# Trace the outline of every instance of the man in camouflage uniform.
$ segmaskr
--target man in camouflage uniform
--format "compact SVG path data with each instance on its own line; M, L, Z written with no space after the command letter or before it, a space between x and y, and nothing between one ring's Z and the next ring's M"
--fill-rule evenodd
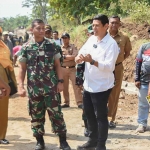
M23 85L26 71L27 69L27 85L29 101L29 112L31 116L31 120L33 135L37 140L37 142L35 150L43 150L45 147L43 136L45 132L44 129L45 117L45 113L47 109L49 117L52 122L54 133L58 134L60 143L60 148L64 150L71 150L66 140L66 127L61 110L60 101L61 101L60 97L60 93L63 89L63 81L62 77L60 61L59 59L61 56L59 52L59 48L55 44L50 42L48 39L44 38L45 34L45 25L43 21L39 19L37 19L32 22L32 30L34 37L25 44L23 46L20 53L19 59L20 63L19 78L19 92L20 96L25 97L26 93Z

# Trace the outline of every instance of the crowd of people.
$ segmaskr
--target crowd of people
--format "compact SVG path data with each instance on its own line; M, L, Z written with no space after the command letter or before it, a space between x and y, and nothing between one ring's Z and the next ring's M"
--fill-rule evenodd
M49 25L45 25L43 21L39 19L33 20L31 27L32 37L25 41L25 43L19 41L19 45L13 45L11 41L11 35L8 39L8 32L0 30L1 36L5 36L0 41L0 99L0 144L9 144L9 141L5 139L7 129L8 117L8 105L10 89L8 85L7 71L9 73L17 88L13 65L15 66L17 58L19 62L18 88L18 92L21 97L26 97L26 90L24 86L24 81L27 72L27 87L29 103L28 102L29 112L31 119L31 126L33 134L37 141L35 148L35 150L42 150L45 148L45 144L43 136L45 132L44 126L45 122L45 113L47 110L51 123L53 132L58 135L60 144L60 149L67 150L71 150L66 138L67 131L66 126L61 109L70 108L69 83L69 79L71 82L73 87L76 103L78 108L83 110L82 116L85 126L85 130L84 135L88 137L88 141L84 144L77 147L77 150L106 150L106 141L108 137L108 128L116 128L116 124L115 122L118 105L119 96L123 77L123 61L129 56L132 49L129 37L120 31L121 21L118 16L113 16L109 18L105 15L101 14L94 17L92 24L87 27L87 40L79 51L74 44L70 43L71 36L65 32L59 37L58 31L52 31L52 27ZM138 120L138 127L135 132L142 133L146 131L149 109L149 105L146 99L146 95L150 95L149 82L150 66L149 68L150 43L145 43L139 50L136 61L136 69L135 84L139 91ZM60 92L62 92L64 98L64 102L62 105Z

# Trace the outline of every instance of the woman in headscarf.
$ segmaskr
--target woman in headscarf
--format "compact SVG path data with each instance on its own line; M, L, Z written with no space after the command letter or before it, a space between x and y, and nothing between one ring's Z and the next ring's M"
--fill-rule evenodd
M8 83L8 78L6 72L7 71L11 77L11 78L14 82L16 87L17 87L16 81L13 68L12 63L12 61L10 59L10 51L3 41L2 41L0 37L0 78L7 83ZM5 139L6 135L8 120L8 110L9 96L6 96L1 99L0 100L0 144L9 144L9 141ZM0 26L0 35L2 35L2 30Z

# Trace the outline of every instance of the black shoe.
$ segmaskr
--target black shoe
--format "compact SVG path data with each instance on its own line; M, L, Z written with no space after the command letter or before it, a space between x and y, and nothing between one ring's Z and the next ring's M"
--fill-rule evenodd
M35 149L36 150L44 150L45 149L45 145L44 141L43 136L39 135L39 137L36 137L37 141L37 143Z
M85 128L84 131L84 136L87 137L89 136L89 132L87 128Z
M81 104L77 106L79 107L77 108L83 109L83 105Z
M60 149L65 150L71 150L70 146L68 145L67 141L63 141L65 142L60 142Z
M36 150L44 150L45 148L45 144L40 142L37 142L35 149Z
M65 150L71 150L71 149L66 140L66 134L61 134L63 135L59 135L60 147L60 149Z
M69 105L65 104L64 104L60 106L62 107L60 108L66 108L71 107Z
M110 121L109 124L109 128L113 129L116 128L116 123L112 121Z
M106 150L106 146L97 146L95 150Z
M9 144L9 141L5 139L1 139L3 140L0 140L0 144Z
M95 150L96 146L97 146L97 142L96 141L92 142L93 141L88 141L88 142L82 145L83 146L79 146L78 145L77 150Z

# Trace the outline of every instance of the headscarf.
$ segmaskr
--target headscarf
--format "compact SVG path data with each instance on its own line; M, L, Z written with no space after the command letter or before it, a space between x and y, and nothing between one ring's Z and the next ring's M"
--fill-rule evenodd
M6 45L1 39L0 41L0 63L4 68L8 67L10 71L13 71L12 61L10 59L10 51L8 47ZM2 29L0 26L0 33L2 33Z

